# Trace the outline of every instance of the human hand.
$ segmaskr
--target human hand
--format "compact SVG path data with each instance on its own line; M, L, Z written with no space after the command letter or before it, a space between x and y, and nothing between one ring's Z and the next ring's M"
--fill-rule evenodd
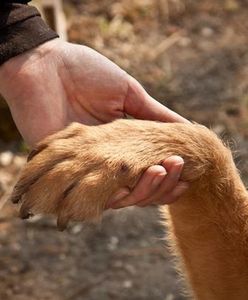
M87 47L68 43L55 39L19 56L13 58L0 67L0 92L8 103L17 126L27 143L32 146L46 136L63 128L71 122L75 121L90 125L99 124L109 122L117 118L124 118L126 113L136 118L170 122L187 122L186 120L162 105L149 96L137 81L105 57L93 50ZM139 183L130 196L134 195L132 203L128 197L128 204L134 204L134 199L139 200L145 198L149 198L150 193L155 194L151 183L155 178L162 181L169 178L165 174L165 169L174 171L178 176L174 176L173 184L171 190L178 194L180 189L179 177L183 163L182 159L178 164L178 159L172 158L169 162L165 161L163 166L152 166L145 173ZM157 191L161 194L160 190L168 185L163 181ZM123 195L131 191L120 191ZM167 190L162 198L168 196ZM120 194L113 200L121 198ZM114 207L119 206L115 203ZM123 200L120 205L123 206Z

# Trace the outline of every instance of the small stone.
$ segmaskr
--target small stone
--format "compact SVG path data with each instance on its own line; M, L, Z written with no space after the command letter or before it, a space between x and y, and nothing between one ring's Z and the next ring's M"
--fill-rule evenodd
M214 30L212 28L208 27L204 27L203 29L202 27L201 34L201 35L207 38L212 36L214 34Z
M127 289L132 288L133 284L132 281L128 280L125 280L123 283L123 287Z
M188 37L183 37L178 41L178 45L184 48L188 47L192 42L192 40Z
M77 224L73 226L71 230L73 234L77 234L81 232L83 227L83 225L81 224Z
M137 272L134 266L130 264L126 264L125 267L125 268L128 272L129 273L133 275L137 273Z
M112 251L116 250L117 246L118 246L119 240L117 237L113 236L110 238L110 241L108 245L108 249Z
M0 165L4 167L5 167L9 165L10 165L13 159L13 153L9 151L7 151L0 154Z

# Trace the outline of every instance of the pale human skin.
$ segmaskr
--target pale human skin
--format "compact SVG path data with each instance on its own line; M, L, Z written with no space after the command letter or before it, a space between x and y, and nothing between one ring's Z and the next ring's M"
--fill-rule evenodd
M7 101L16 124L25 141L32 147L43 138L63 128L72 122L78 122L89 125L106 123L118 118L123 118L127 115L140 119L156 120L166 122L188 122L187 120L162 105L150 96L136 80L107 58L90 48L65 42L58 39L54 39L45 43L34 49L12 58L0 67L0 92ZM119 208L134 205L144 206L154 204L167 204L174 201L189 188L187 184L179 180L184 163L182 157L174 156L163 161L162 165L150 166L143 175L133 191L122 189L109 200L108 208Z

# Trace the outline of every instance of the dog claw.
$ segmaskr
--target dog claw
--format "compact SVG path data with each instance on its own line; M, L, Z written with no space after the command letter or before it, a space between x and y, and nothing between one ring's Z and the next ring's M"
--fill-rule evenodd
M20 218L24 219L28 219L33 216L33 215L28 207L27 208L24 204L21 206L20 213Z
M28 156L27 158L27 162L28 162L34 158L35 156L48 147L48 145L44 144L39 145L36 149L35 147L33 150L32 149Z
M67 227L69 222L69 218L65 218L64 216L60 216L59 214L57 221L57 227L59 231L64 231Z
M20 194L18 193L16 187L14 187L12 194L10 198L10 201L14 204L18 204L21 198Z
M28 211L24 211L26 212L20 212L20 218L23 219L28 219L34 215L30 212Z

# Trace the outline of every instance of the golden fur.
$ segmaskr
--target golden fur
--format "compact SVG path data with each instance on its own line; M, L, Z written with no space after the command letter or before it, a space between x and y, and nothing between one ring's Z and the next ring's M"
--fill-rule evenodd
M161 209L163 215L167 220L169 234L169 241L172 246L172 253L178 257L181 269L188 281L195 299L206 300L248 300L248 199L247 192L239 177L230 152L213 132L202 126L193 124L173 124L132 120L119 120L109 124L88 127L76 123L42 141L30 155L30 159L12 193L12 201L16 203L21 201L21 216L25 218L32 214L41 213L58 215L58 225L61 229L65 228L69 220L77 221L97 219L103 213L108 199L121 187L133 188L144 170L151 165L158 164L169 156L178 155L184 158L185 166L181 179L190 183L190 189L175 203Z

